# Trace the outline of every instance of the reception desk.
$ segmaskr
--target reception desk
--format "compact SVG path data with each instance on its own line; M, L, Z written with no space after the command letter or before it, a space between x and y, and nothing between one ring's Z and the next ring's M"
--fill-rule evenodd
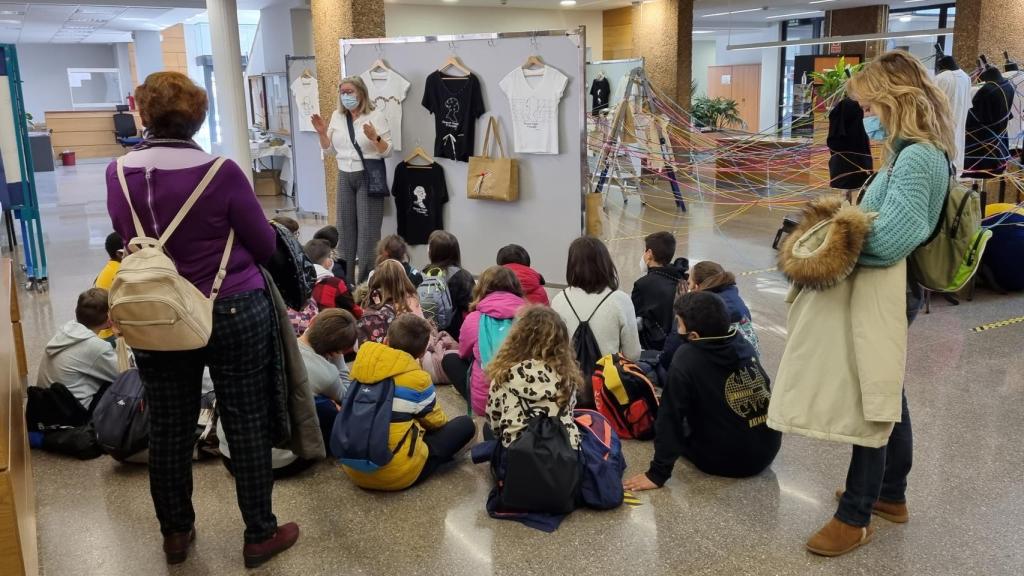
M121 156L125 149L116 142L113 117L116 111L112 109L106 110L54 111L45 112L46 127L51 131L52 145L54 157L67 150L76 152L76 158L93 158ZM135 117L136 128L141 128L141 121L137 112L131 112Z

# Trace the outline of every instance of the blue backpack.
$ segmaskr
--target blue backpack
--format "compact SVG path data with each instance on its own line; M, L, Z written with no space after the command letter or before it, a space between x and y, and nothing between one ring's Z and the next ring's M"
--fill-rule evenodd
M626 466L619 438L611 424L604 416L595 411L578 409L574 411L574 418L581 435L582 467L581 474L580 497L581 504L589 508L603 510L616 508L622 504L624 499L624 492L622 479Z
M513 319L500 319L494 318L485 314L481 314L479 325L479 337L480 363L482 368L485 369L491 360L495 356L501 345L507 336L513 323Z
M330 450L338 459L341 464L362 472L373 472L390 463L394 453L388 448L388 444L395 387L393 379L389 378L375 384L369 385L353 382L344 399L341 412L336 417L330 439Z

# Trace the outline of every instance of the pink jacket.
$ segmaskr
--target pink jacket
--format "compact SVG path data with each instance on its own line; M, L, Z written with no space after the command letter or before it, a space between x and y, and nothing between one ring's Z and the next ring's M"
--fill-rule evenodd
M509 319L514 317L519 308L527 303L520 297L508 292L494 292L483 298L474 311L467 315L461 329L459 341L459 354L463 359L473 359L471 371L470 387L471 405L475 415L485 415L489 391L489 381L484 372L480 362L479 335L480 317L482 313L497 319Z

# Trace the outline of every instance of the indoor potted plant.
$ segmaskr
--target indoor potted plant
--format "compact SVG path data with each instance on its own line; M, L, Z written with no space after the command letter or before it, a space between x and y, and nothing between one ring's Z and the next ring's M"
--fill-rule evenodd
M710 98L702 95L693 99L691 106L691 112L694 124L704 131L716 132L728 127L745 127L745 124L739 114L738 103L734 100L722 97Z

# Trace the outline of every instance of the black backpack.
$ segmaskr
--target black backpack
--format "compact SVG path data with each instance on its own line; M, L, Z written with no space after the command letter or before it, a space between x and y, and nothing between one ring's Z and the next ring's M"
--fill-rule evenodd
M64 385L59 383L54 383L50 387L28 386L27 391L26 422L28 431L36 431L53 426L75 427L84 425L89 422L90 414ZM93 400L93 407L99 399L98 394Z
M122 461L148 448L149 434L149 413L144 398L144 386L137 369L133 368L122 373L106 391L93 411L93 422L98 440L103 450L117 460Z
M558 416L533 413L520 437L507 448L503 448L499 440L495 456L492 460L492 469L497 485L497 508L504 511L527 512L539 512L553 514L566 514L574 510L579 496L581 473L580 452L572 447L567 430ZM524 411L529 414L529 408L524 405Z
M275 231L277 239L277 249L265 266L278 289L286 305L293 310L301 310L310 298L316 281L316 272L312 262L306 257L302 246L287 228L271 220L271 225Z
M42 428L43 438L41 449L48 452L74 457L80 460L88 460L102 456L103 451L99 444L92 424L88 423L80 426L51 426Z
M596 339L590 327L589 323L603 303L608 299L614 291L610 291L599 303L586 320L582 321L564 290L562 294L573 313L579 323L572 337L572 341L577 360L581 368L584 384L578 392L578 401L577 406L581 408L594 408L595 402L591 384L592 376L596 369L597 362L601 359L602 355Z

